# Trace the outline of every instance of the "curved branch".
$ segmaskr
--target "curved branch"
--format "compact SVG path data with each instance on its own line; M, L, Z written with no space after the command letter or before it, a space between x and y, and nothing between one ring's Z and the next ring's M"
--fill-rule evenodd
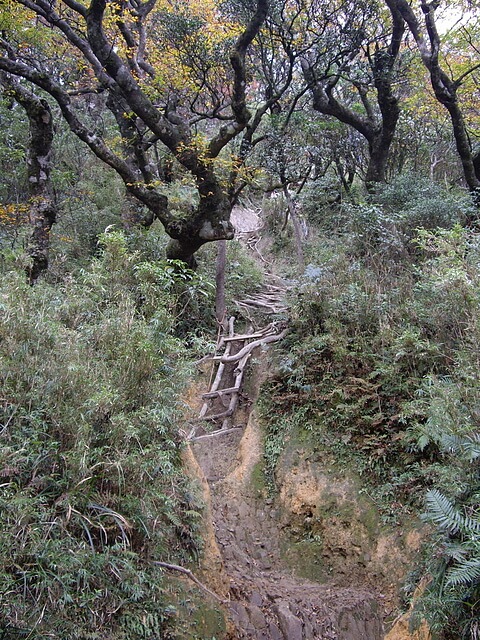
M284 338L287 333L286 329L279 334L270 335L258 340L256 340L248 344L235 354L231 356L230 355L216 356L212 359L218 361L224 364L231 363L239 361L253 350L258 347L270 343L278 341Z
M77 31L70 26L67 21L62 19L53 9L53 3L46 0L18 0L21 4L43 18L50 25L57 28L66 36L67 40L77 48L91 65L96 76L102 84L107 87L112 86L111 80L103 69L99 60L95 55L86 39L82 38ZM68 0L66 3L69 7L74 8L78 5L78 9L73 9L79 12L82 16L86 16L86 8L72 0Z
M209 156L215 158L228 143L246 127L251 116L246 103L246 91L247 81L245 59L248 48L256 36L265 21L268 11L268 0L257 0L257 7L254 15L243 32L239 37L233 50L230 55L230 61L234 74L231 107L235 120L228 125L221 128L219 134L212 139L209 146Z
M110 77L118 87L130 107L145 123L151 130L177 157L188 169L193 171L194 167L191 159L187 153L183 156L178 153L179 145L184 141L177 130L145 96L127 67L107 39L103 30L103 19L106 6L106 0L92 0L86 18L88 39L93 51Z
M172 216L168 214L168 201L166 197L149 188L141 183L141 176L126 162L112 151L99 136L92 132L83 124L74 111L70 97L49 75L40 72L24 64L4 57L0 57L0 69L26 79L45 91L56 101L65 120L74 134L80 139L87 144L97 157L110 166L120 175L128 190L158 216L163 223L167 224L173 220Z
M302 59L302 68L305 79L310 87L313 99L313 109L325 115L331 115L345 124L351 126L364 136L369 142L372 140L376 126L360 114L348 108L337 101L333 94L333 87L331 83L328 83L326 89L316 77L314 69L311 67L307 60Z

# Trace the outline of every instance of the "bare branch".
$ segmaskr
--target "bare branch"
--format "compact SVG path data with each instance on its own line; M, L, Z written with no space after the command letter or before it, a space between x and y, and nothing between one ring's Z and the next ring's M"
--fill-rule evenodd
M190 569L183 567L179 565L169 563L157 561L153 561L153 564L162 568L181 573L189 577L193 582L217 601L222 604L225 604L227 601L211 590L199 580L196 577Z
M246 127L251 115L246 105L246 90L247 82L245 60L247 50L259 31L266 18L268 10L268 0L258 0L256 12L239 38L230 56L230 60L234 74L234 78L232 96L232 111L235 117L235 121L226 126L221 128L219 134L212 139L209 146L209 153L210 157L215 158L230 140L231 140Z

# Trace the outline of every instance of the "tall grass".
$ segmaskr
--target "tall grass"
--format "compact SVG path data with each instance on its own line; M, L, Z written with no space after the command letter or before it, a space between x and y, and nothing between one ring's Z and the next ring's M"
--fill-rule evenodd
M122 234L112 233L103 236L101 254L79 275L54 286L42 282L32 289L24 283L24 273L9 272L1 281L0 298L0 636L8 638L125 638L168 637L171 617L162 576L151 560L187 561L198 553L197 503L181 468L178 426L181 414L179 395L188 373L184 348L173 332L177 302L173 293L179 272L168 263L147 263L128 251Z

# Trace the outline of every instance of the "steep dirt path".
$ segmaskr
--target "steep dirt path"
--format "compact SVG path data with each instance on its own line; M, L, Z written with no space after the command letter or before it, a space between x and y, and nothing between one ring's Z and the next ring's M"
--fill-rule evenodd
M219 570L226 575L230 611L236 630L232 638L264 640L380 640L384 638L381 607L372 593L352 584L350 588L336 588L328 584L320 584L293 576L282 560L283 537L279 509L274 501L256 488L252 480L262 456L262 439L254 411L250 412L248 403L243 402L231 423L241 429L192 442L192 450L209 486L211 514L217 547L220 553L222 566ZM275 312L281 303L282 285L276 280L257 298L261 301L256 310L268 315L269 300ZM252 211L249 216L242 215L243 225L246 219L251 227L240 229L247 239L255 238L258 226L258 217ZM253 298L245 303L253 315L257 306ZM257 361L267 356L256 352L255 357Z
M381 612L374 595L364 589L349 588L339 589L297 578L282 563L282 535L278 511L273 500L264 498L256 491L250 477L262 455L261 435L253 412L241 439L230 434L205 442L198 442L193 445L194 453L210 486L212 515L217 543L222 557L225 571L229 578L230 611L238 629L237 638L288 640L336 639L341 640L379 640L384 637ZM222 460L220 465L215 464L215 460Z

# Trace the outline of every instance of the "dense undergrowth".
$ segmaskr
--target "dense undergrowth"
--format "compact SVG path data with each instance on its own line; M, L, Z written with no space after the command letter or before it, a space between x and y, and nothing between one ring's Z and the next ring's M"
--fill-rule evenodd
M385 519L392 522L403 514L425 511L424 518L432 524L433 538L426 545L424 560L410 580L412 591L420 577L429 576L430 581L417 607L417 619L426 616L434 633L440 638L477 638L480 619L480 479L478 461L480 457L480 236L460 226L470 206L468 201L411 176L403 177L378 194L375 202L315 210L309 199L305 209L315 220L318 234L307 249L310 261L291 296L292 325L277 372L263 395L267 429L265 461L267 474L274 483L276 463L287 439L298 433L313 449L334 451L338 460L350 461L372 487L370 493L382 507Z
M188 362L203 355L215 333L213 281L215 248L207 245L199 254L199 276L163 258L166 240L159 227L121 234L112 227L99 238L98 231L118 222L120 213L113 194L101 200L93 227L66 208L54 233L51 271L33 288L26 285L21 263L13 265L21 250L21 234L6 227L0 239L3 259L0 295L0 638L179 638L178 623L190 614L175 615L178 593L154 561L186 563L195 559L201 550L199 519L201 508L182 469L178 428L182 418L181 391L189 375ZM271 485L275 483L275 467L286 440L295 432L314 450L334 452L339 462L355 464L388 522L423 511L432 531L421 562L409 578L409 593L427 576L427 587L417 604L416 620L426 617L438 639L477 638L480 631L480 487L478 462L480 458L480 236L462 226L472 213L469 199L410 176L402 176L378 194L375 200L333 205L313 188L305 192L303 207L312 233L305 249L308 266L299 277L289 257L292 253L291 240L278 224L272 226L277 260L296 283L290 297L291 323L276 372L262 396L267 429L265 467ZM229 243L228 304L261 286L262 274L236 242Z
M26 285L23 271L11 270L2 277L0 300L0 638L168 638L175 617L166 590L165 576L154 561L187 562L197 557L200 547L198 528L200 506L182 469L178 428L181 415L180 392L189 372L183 343L174 335L175 323L181 321L185 287L203 290L196 276L169 262L145 262L138 252L130 252L122 235L113 231L101 237L99 255L76 275L65 276L62 282L39 282L34 288Z

